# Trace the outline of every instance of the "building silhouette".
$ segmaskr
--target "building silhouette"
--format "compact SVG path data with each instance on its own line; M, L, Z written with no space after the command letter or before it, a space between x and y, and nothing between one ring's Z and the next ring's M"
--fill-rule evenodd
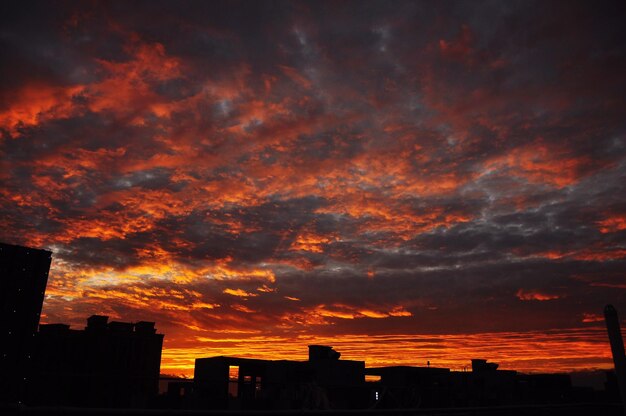
M277 410L298 409L411 409L464 408L531 405L538 406L552 406L573 403L584 398L577 397L568 374L523 374L510 370L498 370L498 365L483 359L473 359L471 371L457 372L447 368L400 366L366 368L363 361L339 360L339 353L327 346L311 345L309 349L309 361L265 360L219 356L208 358L196 359L193 392L194 400L186 402L188 408L207 409L248 410L255 409Z
M193 397L193 392L194 380L191 378L186 378L169 375L161 375L159 379L159 396L156 408L167 409L182 409L187 407L189 398Z
M571 402L574 397L570 376L566 374L523 374L510 370L498 370L498 365L483 359L473 359L471 371L455 372L447 368L396 366L365 369L366 379L372 388L372 395L375 401L372 407L380 409L406 408L455 408L505 406L528 404L539 405L553 405Z
M450 383L451 371L446 368L401 366L387 366L389 367L365 368L365 379L370 389L370 399L371 407L378 408L417 408L450 407L450 399L451 387Z
M94 315L88 318L86 328L82 330L75 330L64 324L53 324L41 325L36 337L33 359L34 376L28 392L28 404L35 405L91 407L110 408L150 407L158 395L161 353L164 335L156 333L154 322L142 322L132 323L109 321L107 316Z
M619 386L626 398L626 359L617 313L610 304L604 310L616 372L608 372L604 394L598 395L593 391L573 387L570 376L565 374L522 374L509 370L499 370L498 365L483 359L472 359L470 371L459 372L444 368L400 366L365 368L365 361L341 360L340 353L326 345L309 345L308 361L250 359L222 356L196 359L193 380L170 378L163 381L163 393L159 398L160 364L164 335L157 333L154 322L110 322L107 316L91 315L84 329L76 330L65 324L39 324L52 253L48 251L0 243L0 415L8 411L19 414L23 406L43 406L42 411L54 410L62 413L65 406L77 407L86 413L102 412L96 408L146 409L150 407L241 410L370 409L384 413L389 409L490 409L507 406L506 414L529 414L539 409L546 414L622 414L622 408L617 402Z
M50 251L0 243L0 397L0 402L11 403L17 403L22 401L30 378L31 360L34 338L39 322L52 255Z
M365 388L364 375L365 361L339 360L340 354L328 346L313 345L309 347L309 361L271 360L250 359L220 356L216 357L195 359L194 383L195 407L207 409L224 409L235 410L258 409L348 409L363 408L367 403L367 392Z
M617 312L613 305L610 304L605 307L604 312L605 320L611 348L615 371L615 380L617 383L624 409L624 413L626 414L626 355Z

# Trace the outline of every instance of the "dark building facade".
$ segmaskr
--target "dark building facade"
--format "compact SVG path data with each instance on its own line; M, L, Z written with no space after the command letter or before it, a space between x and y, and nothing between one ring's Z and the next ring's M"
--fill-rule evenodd
M528 405L556 405L575 402L570 376L566 374L522 374L509 370L498 370L498 365L482 359L473 359L471 371L455 372L445 368L398 366L366 369L366 377L370 378L370 385L374 388L375 408L385 409L394 408L454 408ZM376 380L371 379L375 376Z
M399 366L389 366L391 367L369 368L365 369L367 385L372 386L371 401L374 408L417 408L450 407L451 371L446 368Z
M164 335L156 333L155 324L151 322L128 323L122 322L109 322L106 316L94 315L87 319L88 323L84 330L72 330L68 325L60 324L41 325L37 334L33 359L34 375L28 394L28 403L34 405L71 406L88 407L150 407L158 394L161 354Z
M50 251L36 249L0 243L0 381L0 402L9 403L17 403L23 400L26 389L31 377L29 373L32 353L34 336L38 327L52 255Z
M163 409L179 409L188 408L190 405L189 400L193 398L193 388L194 384L192 379L166 375L161 375L159 381L159 397L157 407Z
M624 406L625 413L626 415L626 356L617 311L614 306L609 304L605 307L604 311L605 321L610 342L614 365L617 384L620 392L621 400Z
M498 365L482 359L473 359L471 371L455 372L447 368L398 366L365 368L364 361L339 360L339 354L330 347L313 345L309 349L309 360L304 362L284 360L273 361L219 356L210 358L196 359L193 392L194 400L187 402L188 407L203 409L220 409L237 410L260 409L272 410L301 409L415 409L468 408L529 405L550 406L576 402L570 376L565 374L523 374L508 370L498 370Z
M367 403L368 394L364 380L365 363L363 361L339 360L339 353L327 346L311 345L309 349L309 361L271 360L261 360L219 356L219 357L196 359L194 377L194 385L195 407L209 409L229 409L233 410L254 409L348 409L363 408Z

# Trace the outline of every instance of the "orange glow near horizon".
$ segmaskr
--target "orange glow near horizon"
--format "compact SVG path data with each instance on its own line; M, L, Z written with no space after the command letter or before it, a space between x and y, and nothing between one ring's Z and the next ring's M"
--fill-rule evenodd
M233 336L208 340L198 340L196 346L187 348L177 347L166 341L161 368L161 373L193 377L194 359L221 355L235 357L274 360L284 359L306 361L308 356L307 345L315 344L331 345L342 354L341 359L365 361L367 367L390 366L394 365L425 366L430 360L431 366L449 368L454 371L461 371L471 367L471 358L482 358L500 364L500 369L513 370L526 373L540 373L571 372L612 368L612 357L605 329L600 326L583 329L544 331L448 335L343 335L339 337L330 337L309 335L292 338L257 336L238 338Z

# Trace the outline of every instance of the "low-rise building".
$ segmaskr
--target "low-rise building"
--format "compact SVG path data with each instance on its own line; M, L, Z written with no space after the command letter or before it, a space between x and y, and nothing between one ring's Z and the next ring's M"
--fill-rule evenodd
M361 408L367 404L367 391L364 379L365 361L339 360L340 354L328 346L310 345L308 361L272 360L262 360L220 356L216 357L196 359L194 375L194 390L196 407L218 409L338 409Z

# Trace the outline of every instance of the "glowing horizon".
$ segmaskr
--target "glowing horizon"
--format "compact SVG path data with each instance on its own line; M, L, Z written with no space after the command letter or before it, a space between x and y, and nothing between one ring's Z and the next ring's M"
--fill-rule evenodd
M162 360L161 373L193 377L194 359L221 355L248 358L275 360L307 360L307 344L318 344L331 345L342 354L341 359L364 360L367 367L398 366L427 366L449 368L453 371L471 371L471 358L481 358L498 363L503 370L513 370L523 373L568 373L580 371L612 370L612 359L605 328L595 327L584 330L565 330L541 332L452 335L390 335L380 336L344 335L338 338L307 336L294 339L256 336L245 339L230 338L222 339L199 340L197 344L202 346L186 348L165 348Z

